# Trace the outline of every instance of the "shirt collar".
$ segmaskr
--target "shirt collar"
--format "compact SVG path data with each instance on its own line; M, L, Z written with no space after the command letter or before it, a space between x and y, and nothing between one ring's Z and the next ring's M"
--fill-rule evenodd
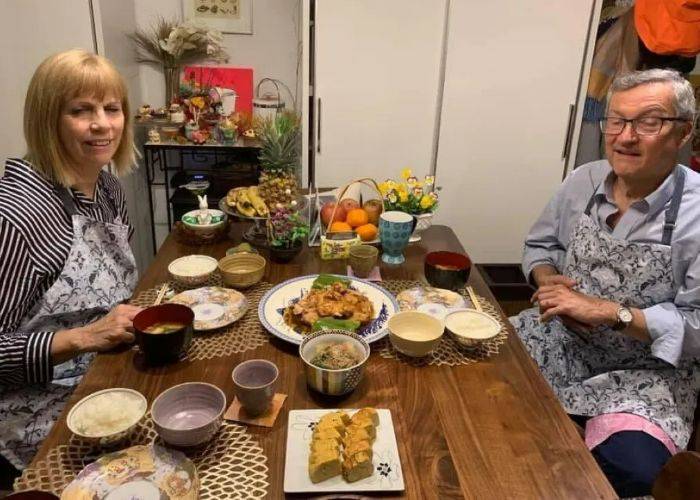
M668 201L672 197L679 171L681 165L676 165L671 172L657 189L648 195L643 199L633 204L639 208L647 210L650 213L655 213L664 207ZM599 200L604 199L609 203L615 205L613 193L613 185L615 178L615 173L611 170L595 191L594 196Z
M94 193L92 199L87 196L83 193L73 188L69 189L73 197L73 198L82 204L93 205L97 203L101 196L102 173L99 174Z

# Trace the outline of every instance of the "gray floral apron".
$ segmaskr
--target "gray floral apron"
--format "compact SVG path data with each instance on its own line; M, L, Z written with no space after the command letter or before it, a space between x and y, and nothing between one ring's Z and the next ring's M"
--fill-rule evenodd
M131 296L137 280L135 260L128 243L128 226L122 222L114 200L109 199L115 217L112 223L99 221L79 214L71 194L64 188L55 188L64 208L72 219L73 239L68 257L58 278L24 318L17 330L22 332L51 331L82 326L102 316L117 304ZM67 400L87 369L94 353L81 355L54 367L52 380L49 384L18 388L0 388L0 451L15 467L22 469L31 461L40 443L46 436L60 414Z
M525 310L512 319L516 330L567 412L575 415L594 416L609 413L631 413L649 420L665 431L679 448L684 448L689 441L700 382L700 374L696 373L694 361L683 359L677 368L653 356L649 345L606 327L599 328L588 334L578 335L566 328L558 318L546 324L540 323L538 308ZM661 244L631 242L614 238L600 228L590 215L594 199L593 195L571 234L563 274L574 279L579 292L642 309L663 302L673 302L677 288L673 278L670 245L685 181L685 173L680 171L671 202L665 213L665 222Z

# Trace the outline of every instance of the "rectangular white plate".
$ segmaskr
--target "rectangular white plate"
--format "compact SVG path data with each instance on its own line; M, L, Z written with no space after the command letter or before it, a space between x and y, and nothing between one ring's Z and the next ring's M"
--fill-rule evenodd
M316 410L293 410L289 412L284 481L284 492L289 493L387 491L404 491L404 483L394 429L390 409L378 409L379 422L376 439L372 446L374 471L372 476L353 483L346 482L340 475L315 484L309 479L308 466L309 448L314 427L322 415L338 410L328 409ZM346 410L351 416L356 410Z

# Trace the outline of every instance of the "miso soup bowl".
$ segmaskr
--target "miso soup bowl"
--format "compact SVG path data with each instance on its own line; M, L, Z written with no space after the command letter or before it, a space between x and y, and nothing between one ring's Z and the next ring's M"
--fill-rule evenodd
M336 329L319 331L306 336L299 347L299 353L304 365L307 383L311 388L323 394L335 396L343 395L352 392L357 386L362 378L365 365L370 353L370 346L361 336L349 331ZM316 353L323 345L332 342L350 342L356 349L359 361L356 365L348 368L335 370L318 367L311 362Z
M147 363L152 364L160 364L177 361L182 354L187 351L192 341L194 313L189 307L179 304L163 304L147 308L136 315L133 321L136 339L140 349L144 355ZM158 323L165 323L163 322L181 323L183 327L168 333L146 333L146 329Z

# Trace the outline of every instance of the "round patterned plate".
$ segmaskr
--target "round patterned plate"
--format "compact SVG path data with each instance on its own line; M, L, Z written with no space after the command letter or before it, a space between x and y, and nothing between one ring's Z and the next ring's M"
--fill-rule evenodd
M127 449L105 455L84 468L62 493L61 499L105 499L124 500L137 498L147 500L164 500L168 499L191 500L198 498L199 482L196 467L182 452L166 449L157 445L138 445Z
M299 345L303 339L303 335L295 330L284 321L283 315L286 307L294 304L307 294L318 275L309 275L288 280L274 287L263 296L258 307L258 313L260 320L267 330L273 335L288 342ZM371 322L359 329L356 333L362 337L369 343L379 340L388 334L387 322L390 316L399 311L399 304L390 292L370 282L353 277L341 276L351 281L351 288L363 294L372 302L375 316Z
M444 289L428 287L415 287L402 291L396 296L401 310L418 310L429 314L441 320L445 317L448 312L455 309L461 309L469 307L465 298L456 292Z
M194 329L200 331L212 330L226 326L240 319L247 311L249 304L245 296L238 291L215 286L213 287L204 287L185 291L173 297L169 302L182 304L191 308L195 312Z

